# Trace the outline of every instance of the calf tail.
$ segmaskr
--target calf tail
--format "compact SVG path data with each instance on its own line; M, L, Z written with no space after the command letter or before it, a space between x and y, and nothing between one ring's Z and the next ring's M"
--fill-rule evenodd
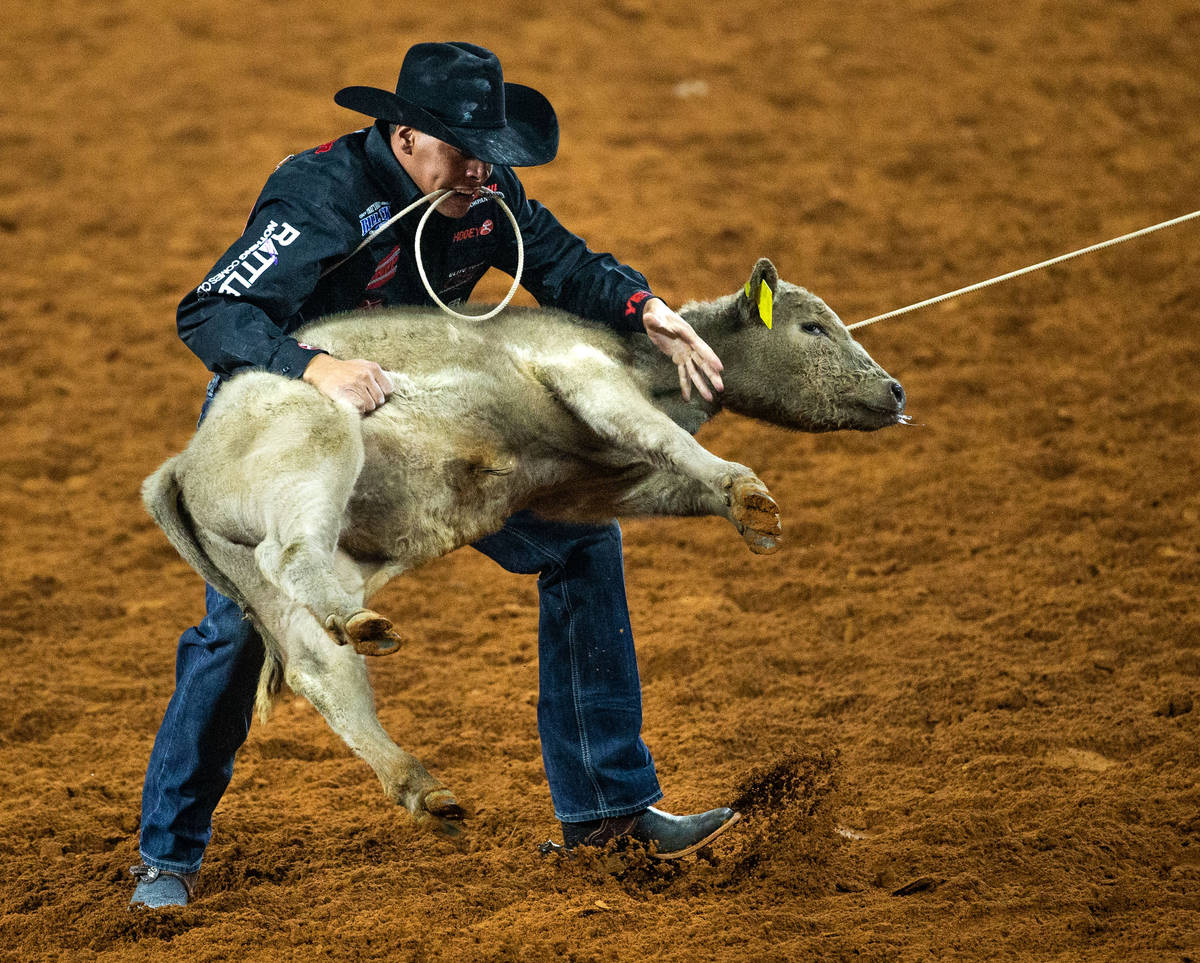
M180 455L169 459L142 484L143 503L150 514L185 561L219 592L235 602L245 611L247 607L246 601L232 581L216 566L200 545L190 518L183 503L181 489L176 471Z
M278 646L266 641L269 637L256 622L256 626L264 641L265 657L259 680L255 701L255 708L261 723L266 723L270 717L284 680L283 664L279 656Z
M255 615L244 596L226 574L219 569L200 544L183 500L177 472L179 455L168 460L142 483L143 503L151 516L186 562L220 593L235 602L253 623L263 642L265 653L255 703L260 720L266 723L283 682L283 668L278 644Z

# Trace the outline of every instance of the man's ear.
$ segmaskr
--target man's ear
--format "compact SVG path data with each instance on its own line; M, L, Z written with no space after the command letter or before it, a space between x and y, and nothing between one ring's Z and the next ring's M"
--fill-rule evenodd
M392 143L395 150L401 153L409 155L413 154L413 147L416 132L414 128L406 126L398 126L393 133L392 138Z
M777 269L768 258L760 258L754 266L750 278L738 299L739 313L743 323L763 323L770 329L773 324L773 302L779 279Z

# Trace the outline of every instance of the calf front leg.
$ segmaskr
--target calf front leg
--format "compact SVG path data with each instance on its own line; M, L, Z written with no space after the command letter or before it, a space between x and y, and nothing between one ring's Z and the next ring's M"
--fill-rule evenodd
M633 458L648 464L652 471L622 489L616 496L613 514L719 515L729 519L755 554L771 554L779 549L781 532L778 507L764 484L748 467L721 459L700 445L691 435L647 401L623 369L610 362L611 368L598 373L592 368L567 365L553 366L540 373L565 406L615 449L608 461L619 464Z
M735 527L754 554L772 554L780 549L781 527L778 506L763 483L747 468L744 474L730 474L717 489L700 480L667 470L653 470L619 496L614 514L623 515L714 515L726 517Z

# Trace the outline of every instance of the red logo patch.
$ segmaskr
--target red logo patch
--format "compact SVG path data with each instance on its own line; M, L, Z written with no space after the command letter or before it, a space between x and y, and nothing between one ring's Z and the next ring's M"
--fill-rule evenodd
M490 219L483 222L479 229L479 236L485 236L491 233L494 228L493 222Z
M650 292L646 291L637 291L628 299L625 312L625 316L632 316L636 314L638 305L650 297Z
M367 291L375 290L383 286L395 276L398 266L400 246L396 245L378 264L374 273L367 285Z
M334 142L330 141L319 146L315 148L314 153L319 154L325 153L330 150Z

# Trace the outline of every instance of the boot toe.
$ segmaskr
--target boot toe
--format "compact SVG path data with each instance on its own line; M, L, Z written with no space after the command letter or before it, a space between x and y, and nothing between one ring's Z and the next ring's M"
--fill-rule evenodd
M631 832L633 838L646 845L654 848L656 857L663 859L677 858L688 855L706 845L740 820L740 814L729 808L723 807L692 815L675 815L650 807L641 816Z
M181 874L166 870L160 870L145 865L132 868L131 872L138 880L129 908L142 906L150 908L156 908L187 905L191 896L196 874Z
M693 815L675 815L650 807L638 813L579 823L563 823L564 846L560 850L568 852L578 847L603 847L611 843L621 850L633 842L649 848L653 857L660 859L675 859L695 853L741 819L740 814L731 809L724 807Z

